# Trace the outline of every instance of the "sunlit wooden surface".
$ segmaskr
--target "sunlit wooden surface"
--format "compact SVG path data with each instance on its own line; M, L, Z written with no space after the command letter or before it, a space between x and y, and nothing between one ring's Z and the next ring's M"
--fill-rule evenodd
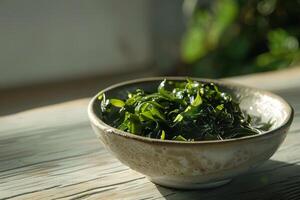
M286 75L281 81L286 81L284 86L269 75L263 76L253 76L244 78L236 78L231 80L244 84L265 88L269 85L270 89L281 95L292 104L295 110L295 118L285 142L272 158L263 165L255 170L237 178L228 185L216 189L187 191L168 189L151 183L143 175L129 169L108 153L97 140L89 124L86 109L89 98L26 111L21 113L0 118L0 199L114 199L203 199L207 200L216 199L228 200L261 199L267 200L276 199L300 199L300 86L297 81L293 84L288 81L290 77ZM298 76L300 81L300 72Z

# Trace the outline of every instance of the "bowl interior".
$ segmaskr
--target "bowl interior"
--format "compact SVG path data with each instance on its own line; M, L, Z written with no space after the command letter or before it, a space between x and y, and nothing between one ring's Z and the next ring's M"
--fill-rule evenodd
M241 109L245 111L249 114L261 118L261 122L266 122L271 121L273 124L269 131L278 128L289 120L292 112L292 108L280 97L272 93L261 90L239 85L228 83L221 81L212 80L206 79L199 79L195 78L194 80L205 83L206 82L214 82L220 89L220 90L231 94L234 100L240 102ZM105 93L107 98L118 98L125 99L128 93L126 92L131 92L139 88L149 92L155 92L159 84L164 78L150 78L148 79L144 79L127 82L115 85L101 91ZM100 112L100 106L98 101L98 104L95 97L92 107L93 111L101 121ZM167 78L168 80L179 81L185 81L185 78L177 78Z

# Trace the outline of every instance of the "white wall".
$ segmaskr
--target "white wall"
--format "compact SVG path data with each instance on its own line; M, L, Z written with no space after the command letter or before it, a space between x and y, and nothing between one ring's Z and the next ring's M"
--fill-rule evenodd
M151 45L149 5L150 0L74 0L0 0L0 89L52 80L57 80L84 75L119 72L128 69L141 68L152 60L151 53Z

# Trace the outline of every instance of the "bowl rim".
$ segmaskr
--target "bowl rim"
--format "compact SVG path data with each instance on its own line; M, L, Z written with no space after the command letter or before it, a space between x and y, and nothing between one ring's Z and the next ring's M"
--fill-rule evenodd
M122 137L129 138L148 143L167 144L211 144L230 143L240 141L250 140L252 139L269 137L273 135L278 132L278 130L284 129L289 127L293 120L294 114L294 110L292 106L288 102L278 95L268 91L236 83L231 82L227 80L221 79L209 79L205 78L187 77L193 80L203 82L212 82L221 85L234 88L242 88L247 89L254 90L267 95L280 101L284 106L287 110L288 114L286 118L279 126L273 129L260 134L253 135L236 138L220 140L189 141L165 140L158 139L154 138L150 138L133 134L131 133L120 130L109 125L102 121L96 114L93 109L94 102L100 94L119 87L137 83L156 81L161 81L165 79L170 80L179 81L186 80L187 76L160 76L156 77L139 78L114 84L110 86L103 89L94 96L90 101L87 108L89 118L92 124L103 130L105 132L115 134Z

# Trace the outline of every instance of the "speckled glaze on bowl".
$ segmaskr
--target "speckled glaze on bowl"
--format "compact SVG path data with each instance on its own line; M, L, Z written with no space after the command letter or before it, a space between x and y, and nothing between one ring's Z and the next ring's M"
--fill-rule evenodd
M267 121L271 119L275 122L271 130L263 134L234 139L230 139L221 141L199 141L193 142L162 140L146 138L121 131L106 124L98 116L100 106L96 103L97 95L92 99L88 107L88 114L93 128L96 134L105 147L124 164L128 166L132 169L144 174L153 182L167 187L185 189L209 188L219 186L228 182L233 178L257 166L270 158L282 143L291 124L293 119L293 110L291 106L280 97L272 93L257 89L216 80L202 79L192 78L200 82L213 82L219 86L222 90L228 92L237 100L241 102L240 106L249 113L261 117L263 121ZM134 80L114 85L103 90L108 97L119 97L123 98L127 95L126 91L131 91L137 88L142 88L148 90L156 88L158 84L165 77L157 77ZM166 77L169 80L184 81L186 77Z

